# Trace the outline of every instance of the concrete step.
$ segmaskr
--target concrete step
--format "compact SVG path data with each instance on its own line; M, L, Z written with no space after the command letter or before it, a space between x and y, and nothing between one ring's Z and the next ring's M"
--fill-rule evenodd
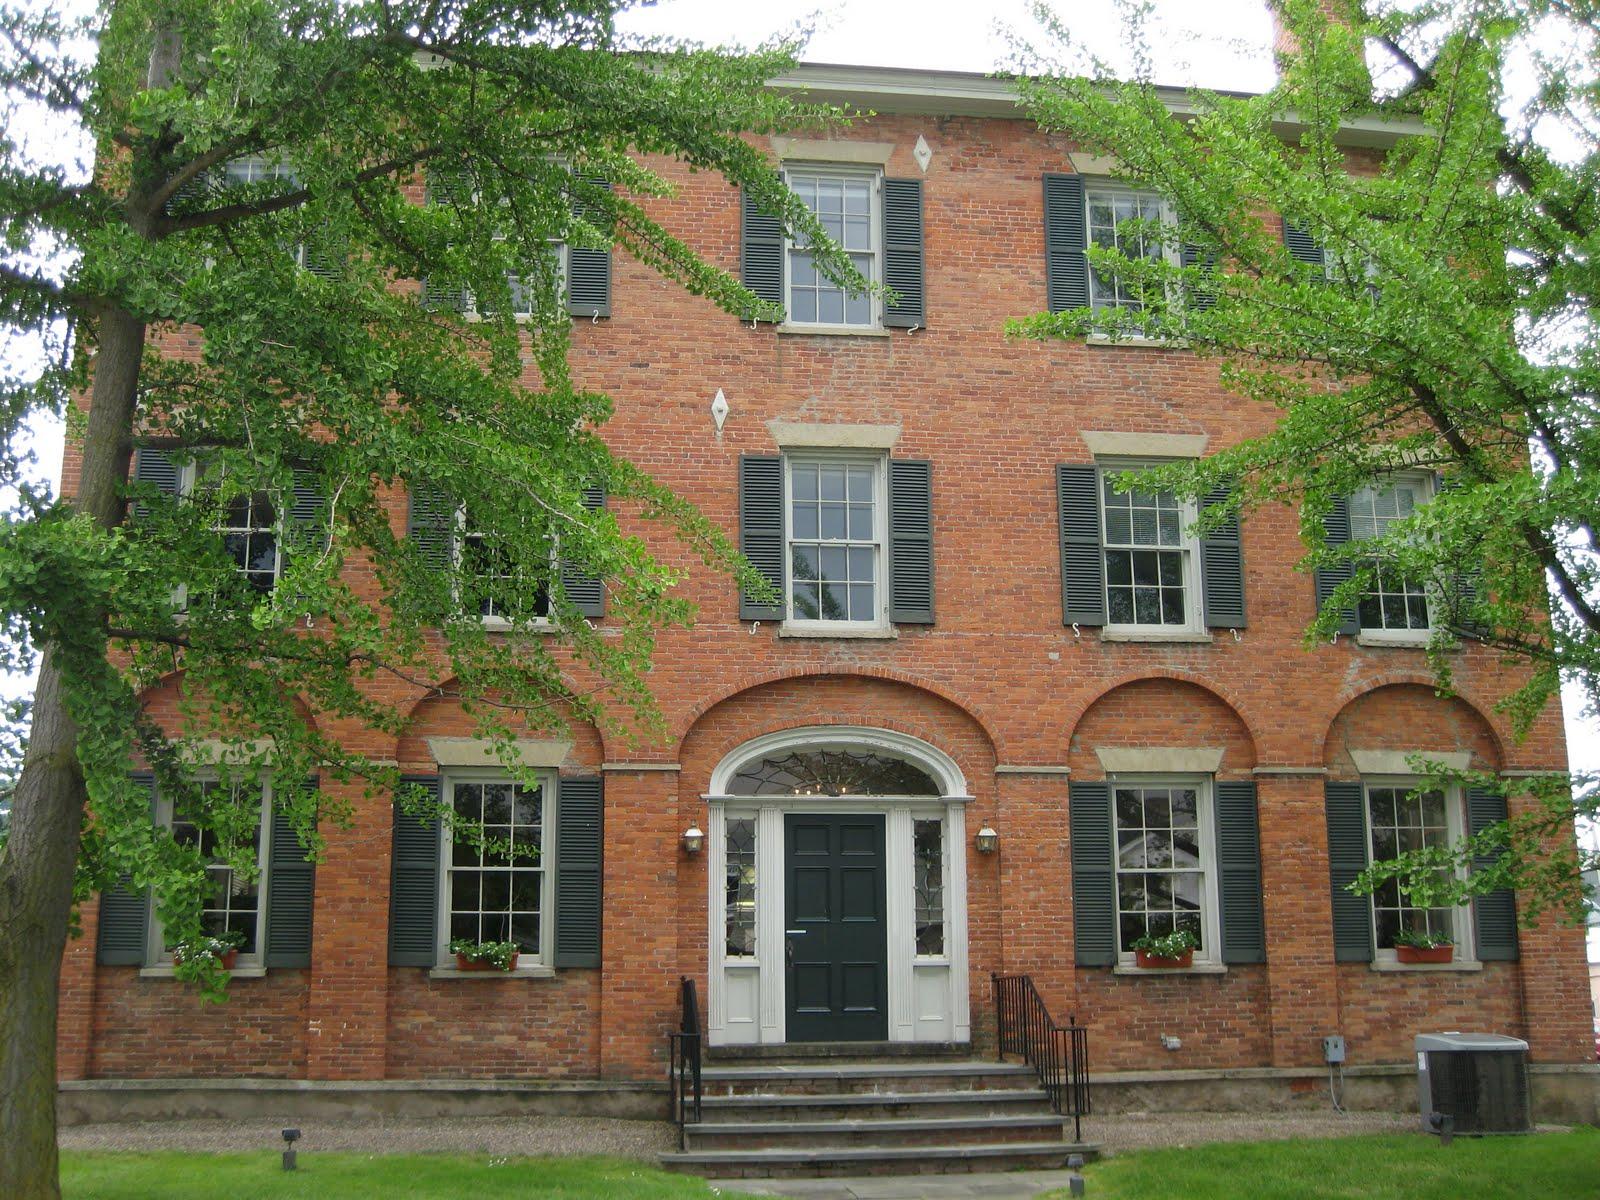
M1006 1088L989 1090L977 1089L908 1092L892 1091L836 1094L753 1094L705 1096L702 1102L702 1122L708 1124L726 1121L756 1120L765 1121L790 1120L860 1119L902 1117L998 1116L1050 1111L1048 1093L1036 1088Z
M706 1048L705 1063L712 1065L769 1062L799 1062L818 1059L831 1060L881 1061L888 1059L916 1059L929 1060L970 1059L973 1050L969 1043L917 1042L816 1042L760 1045L726 1045Z
M1098 1145L1052 1141L1048 1142L975 1145L796 1149L712 1150L663 1153L658 1160L663 1169L720 1178L802 1177L898 1174L941 1174L957 1172L1059 1169L1071 1154L1082 1154L1086 1161L1098 1156Z
M1018 1089L1034 1090L1037 1086L1034 1069L1026 1065L973 1060L953 1060L940 1062L883 1062L769 1063L735 1066L708 1066L702 1070L702 1087L704 1096L853 1094L883 1092L937 1092Z
M1047 1110L1042 1113L1000 1116L908 1117L821 1120L737 1121L691 1124L684 1128L686 1148L691 1151L781 1149L879 1148L988 1145L1061 1141L1065 1135L1065 1120Z

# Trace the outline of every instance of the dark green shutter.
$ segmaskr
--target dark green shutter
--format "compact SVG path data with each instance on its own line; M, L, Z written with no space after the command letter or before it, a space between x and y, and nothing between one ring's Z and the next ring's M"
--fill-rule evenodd
M408 532L425 564L439 570L448 570L453 566L456 519L455 507L442 492L420 483L414 483L409 495Z
M441 204L455 205L471 199L470 181L463 171L429 166L426 175L425 203L430 205ZM425 308L438 311L464 312L470 307L469 294L464 287L440 283L434 284L425 276L421 282L420 304Z
M1215 817L1219 879L1218 892L1220 904L1221 956L1224 963L1260 963L1266 960L1259 840L1257 790L1254 781L1225 781L1215 784Z
M1337 587L1351 578L1354 572L1353 564L1346 562L1320 568L1315 571L1315 593L1318 612L1320 612ZM1347 545L1351 539L1348 498L1339 497L1335 501L1325 521L1326 543L1329 548ZM1340 616L1339 633L1353 636L1359 632L1358 613L1352 608L1343 611Z
M437 932L441 821L435 811L418 815L404 811L397 802L394 807L389 934L389 965L434 967L438 957ZM402 785L419 785L428 791L430 800L437 803L441 796L441 781L438 775L402 776Z
M1473 903L1476 947L1476 957L1481 961L1516 961L1519 957L1519 949L1515 899L1509 889L1498 889L1475 899ZM1467 790L1468 832L1475 836L1491 825L1506 820L1508 814L1505 796L1497 791L1474 787ZM1474 862L1477 867L1490 867L1496 859L1492 856L1481 856Z
M1074 782L1069 784L1069 806L1075 959L1077 966L1096 967L1116 965L1118 948L1112 820L1109 785L1103 782Z
M1335 960L1342 962L1370 962L1373 957L1373 925L1370 898L1349 891L1347 887L1368 864L1368 845L1363 786L1358 782L1326 781L1325 786L1325 808L1327 828Z
M1325 250L1309 233L1285 219L1283 223L1283 240L1292 257L1298 261L1323 267L1326 261Z
M1246 628L1241 526L1239 515L1235 513L1200 540L1204 620L1207 627ZM1201 512L1228 501L1231 489L1224 485L1216 488L1201 498Z
M567 307L571 316L591 318L596 316L609 317L611 313L612 254L610 248L588 248L568 244ZM595 224L608 222L608 214L599 206L574 199L573 212ZM610 191L610 183L599 178L587 181L592 185Z
M883 323L886 327L905 328L919 327L925 324L924 208L922 181L913 179L884 179L883 184L883 228L885 285L899 295L896 302L885 307Z
M181 483L181 470L165 450L151 447L140 447L135 452L133 474L135 483L153 487L164 496L175 497L179 494ZM146 506L140 504L135 507L135 515L140 518L146 514Z
M584 574L566 561L560 563L560 572L563 590L568 600L586 617L601 618L604 614L605 589L600 577ZM581 496L584 508L590 511L597 511L605 508L606 494L604 486L596 485L585 489Z
M760 212L750 194L746 190L742 194L740 260L741 283L761 300L782 308L784 303L783 269L784 245L784 230L780 218Z
M559 968L598 967L601 961L602 905L603 782L599 777L560 778L556 809L556 849L554 966Z
M1466 569L1449 573L1441 587L1443 594L1432 607L1432 621L1446 626L1455 635L1468 638L1482 639L1492 634L1493 630L1471 619L1472 612L1477 606L1483 585L1483 571L1481 566L1471 566ZM1435 495L1460 488L1461 484L1459 477L1448 477L1440 473L1434 473Z
M1187 268L1198 268L1204 279L1192 281L1184 297L1186 306L1192 311L1201 312L1207 311L1215 304L1216 292L1214 280L1217 255L1193 243L1183 243L1181 250L1181 264Z
M293 482L288 531L291 541L291 551L318 554L326 548L328 540L328 502L317 473L310 468L298 466L293 469Z
M783 597L785 574L783 527L783 469L781 457L747 455L740 458L739 504L740 522L739 549L778 596L777 602L759 602L747 593L741 593L740 620L782 620L785 612Z
M268 858L267 903L267 932L264 963L267 968L302 968L311 966L315 865L308 859L305 847L286 816L274 804L271 819ZM306 781L305 788L313 791L318 787L315 779Z
M1047 305L1050 313L1089 305L1089 274L1087 256L1087 220L1084 184L1080 175L1051 173L1044 176L1044 205L1047 266Z
M97 962L102 965L125 966L142 966L147 963L149 896L145 890L134 890L127 886L128 878L124 878L101 894L97 938ZM155 777L149 772L135 772L129 777L135 786L144 788L148 792L153 819L155 799Z
M889 502L890 618L892 622L904 624L932 624L934 620L934 587L932 530L931 463L924 460L891 460L889 464Z
M1065 625L1103 626L1106 622L1104 559L1100 516L1099 473L1095 466L1058 465L1056 469L1062 578L1063 620Z

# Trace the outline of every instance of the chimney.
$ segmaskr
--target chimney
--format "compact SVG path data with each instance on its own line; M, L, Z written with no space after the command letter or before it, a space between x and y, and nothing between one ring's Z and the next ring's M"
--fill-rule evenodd
M1267 6L1271 12L1274 34L1273 49L1275 59L1281 71L1284 64L1299 53L1300 47L1297 37L1284 21L1283 9L1294 0L1267 0ZM1317 0L1317 6L1330 24L1349 25L1359 21L1363 15L1361 0Z

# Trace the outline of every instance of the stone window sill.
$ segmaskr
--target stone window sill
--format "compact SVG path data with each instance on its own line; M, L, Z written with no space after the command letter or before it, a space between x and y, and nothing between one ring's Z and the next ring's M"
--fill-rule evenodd
M1137 642L1183 644L1213 644L1215 640L1214 636L1208 632L1192 631L1188 630L1178 631L1147 630L1123 628L1103 628L1099 638L1104 642Z
M544 965L528 967L520 967L512 971L465 971L452 967L441 967L430 969L429 979L452 980L500 981L518 979L553 979L556 975L555 968Z
M802 335L836 337L862 337L886 339L892 337L891 330L879 327L820 325L810 325L784 323L773 326L774 331L781 335Z
M819 626L780 624L776 635L781 638L818 639L823 640L845 639L886 640L898 640L898 632L891 627L843 627L835 629Z
M539 635L549 635L558 632L556 625L547 619L538 619L519 628L505 618L486 617L481 619L482 628L487 632L496 633L518 632Z
M1213 975L1226 975L1229 969L1224 963L1198 963L1186 968L1141 968L1135 965L1118 963L1113 970L1113 974L1117 976L1157 977L1168 976Z
M141 968L139 973L140 978L167 979L175 978L174 968L170 965L158 965ZM237 967L229 973L232 979L245 979L264 978L267 974L266 968L258 966Z
M1372 971L1382 973L1429 973L1482 972L1483 966L1482 962L1471 960L1461 960L1444 963L1401 963L1397 961L1374 960L1369 966Z
M1175 339L1140 337L1113 338L1102 334L1090 334L1085 339L1086 345L1105 347L1127 347L1168 349L1185 348L1188 343Z
M1354 639L1357 645L1370 648L1380 648L1421 650L1427 648L1430 638L1428 632L1420 632L1419 636L1388 636L1362 631Z

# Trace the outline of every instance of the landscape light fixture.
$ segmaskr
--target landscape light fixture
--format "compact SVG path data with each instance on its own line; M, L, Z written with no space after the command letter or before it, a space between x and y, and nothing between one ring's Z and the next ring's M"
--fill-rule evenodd
M292 1171L297 1169L297 1162L294 1144L301 1136L301 1131L297 1128L286 1128L281 1131L281 1135L286 1145L282 1155L282 1165L284 1170Z

